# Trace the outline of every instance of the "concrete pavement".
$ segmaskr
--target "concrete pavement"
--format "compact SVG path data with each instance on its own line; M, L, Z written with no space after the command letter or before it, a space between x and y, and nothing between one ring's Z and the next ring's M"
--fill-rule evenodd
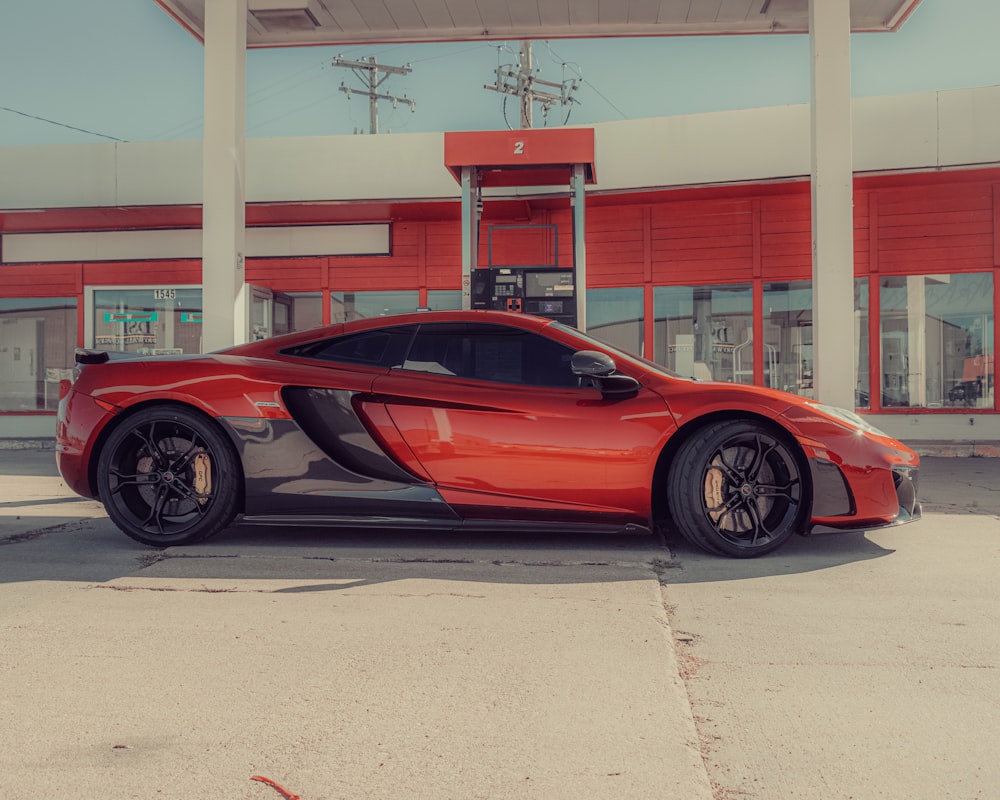
M306 800L322 798L667 798L709 800L711 793L657 578L670 556L658 540L419 536L387 533L235 528L196 548L159 550L142 547L116 532L95 504L70 498L51 465L52 452L0 452L0 677L0 798L273 798L281 795L252 776L265 776Z
M992 538L1000 512L1000 459L925 457L920 488L928 516L921 524L870 534L796 539L773 556L748 562L711 558L679 543L645 539L429 535L236 527L195 548L152 549L140 546L113 529L98 504L70 496L55 472L52 451L0 451L0 798L273 798L281 794L251 776L265 776L306 800L319 798L648 798L689 800L803 797L971 797L995 778L983 754L994 740L996 595L981 590L992 585ZM970 549L942 548L941 531L961 518ZM937 643L954 651L954 659L912 655ZM915 740L915 730L954 726L948 737ZM952 577L938 592L937 564ZM978 570L968 566L969 552L981 553Z

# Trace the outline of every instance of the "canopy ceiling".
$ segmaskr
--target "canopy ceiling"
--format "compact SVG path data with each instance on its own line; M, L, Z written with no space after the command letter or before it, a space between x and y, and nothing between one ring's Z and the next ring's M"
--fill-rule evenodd
M769 33L808 33L808 0L248 0L247 47L253 47L401 42L556 38ZM852 31L859 32L893 31L899 28L921 0L850 0ZM153 0L199 39L204 39L205 0Z

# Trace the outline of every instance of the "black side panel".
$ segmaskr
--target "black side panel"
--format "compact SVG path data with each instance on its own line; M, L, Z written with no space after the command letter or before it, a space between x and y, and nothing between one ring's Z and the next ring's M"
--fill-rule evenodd
M812 517L851 516L856 513L856 508L847 483L839 468L831 462L819 459L810 459L809 464L811 472L813 489L813 500Z
M417 479L390 459L372 438L357 416L351 401L354 393L343 390L301 387L285 387L282 391L282 398L298 425L331 459L351 470L362 474L394 481L413 482Z
M456 520L457 516L433 487L398 471L407 480L391 480L380 475L366 474L331 458L293 421L252 418L227 418L222 420L238 449L245 476L245 515L387 516L420 519ZM344 446L343 451L352 455L356 450Z

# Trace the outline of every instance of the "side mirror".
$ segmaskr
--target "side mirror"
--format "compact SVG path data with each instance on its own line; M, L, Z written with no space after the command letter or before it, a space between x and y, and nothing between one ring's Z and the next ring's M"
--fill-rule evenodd
M608 355L602 352L585 350L575 352L572 357L571 366L573 374L579 377L605 377L614 373L616 369L615 361Z
M641 385L637 380L629 376L616 373L616 364L610 356L601 351L576 351L571 358L571 367L573 374L583 379L582 384L599 388L606 399L626 397L636 394Z

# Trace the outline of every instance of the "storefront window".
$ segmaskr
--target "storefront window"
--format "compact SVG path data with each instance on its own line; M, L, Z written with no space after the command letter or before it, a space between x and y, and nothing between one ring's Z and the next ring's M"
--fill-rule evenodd
M855 338L857 351L856 368L856 392L855 403L857 408L865 409L870 408L869 349L869 294L868 279L858 277L855 281Z
M419 295L417 291L390 291L386 292L365 291L361 292L331 292L331 322L336 323L348 322L358 319L393 315L415 311L419 303Z
M643 355L643 287L627 287L623 288L589 289L586 296L587 332L594 337L626 351L639 355Z
M122 288L93 290L93 345L98 348L121 352L151 355L166 354L199 353L202 347L202 292L200 288L163 288Z
M77 298L39 298L25 299L3 298L0 302L0 411L25 411L54 410L58 404L59 381L71 378L77 334Z
M681 374L706 379L749 384L753 382L752 291L749 284L658 287L654 288L655 338L654 360Z
M272 321L272 328L274 336L292 332L308 330L322 325L322 295L318 293L289 293L275 292L273 296Z
M947 407L993 408L994 403L993 280L990 274L944 274L914 276L884 277L880 280L882 405L888 407L928 408Z
M813 397L812 298L811 280L793 282L765 283L763 288L764 328L764 385L779 389L806 397Z
M460 310L462 307L462 294L460 290L428 290L427 294L428 298L428 307L432 310Z

